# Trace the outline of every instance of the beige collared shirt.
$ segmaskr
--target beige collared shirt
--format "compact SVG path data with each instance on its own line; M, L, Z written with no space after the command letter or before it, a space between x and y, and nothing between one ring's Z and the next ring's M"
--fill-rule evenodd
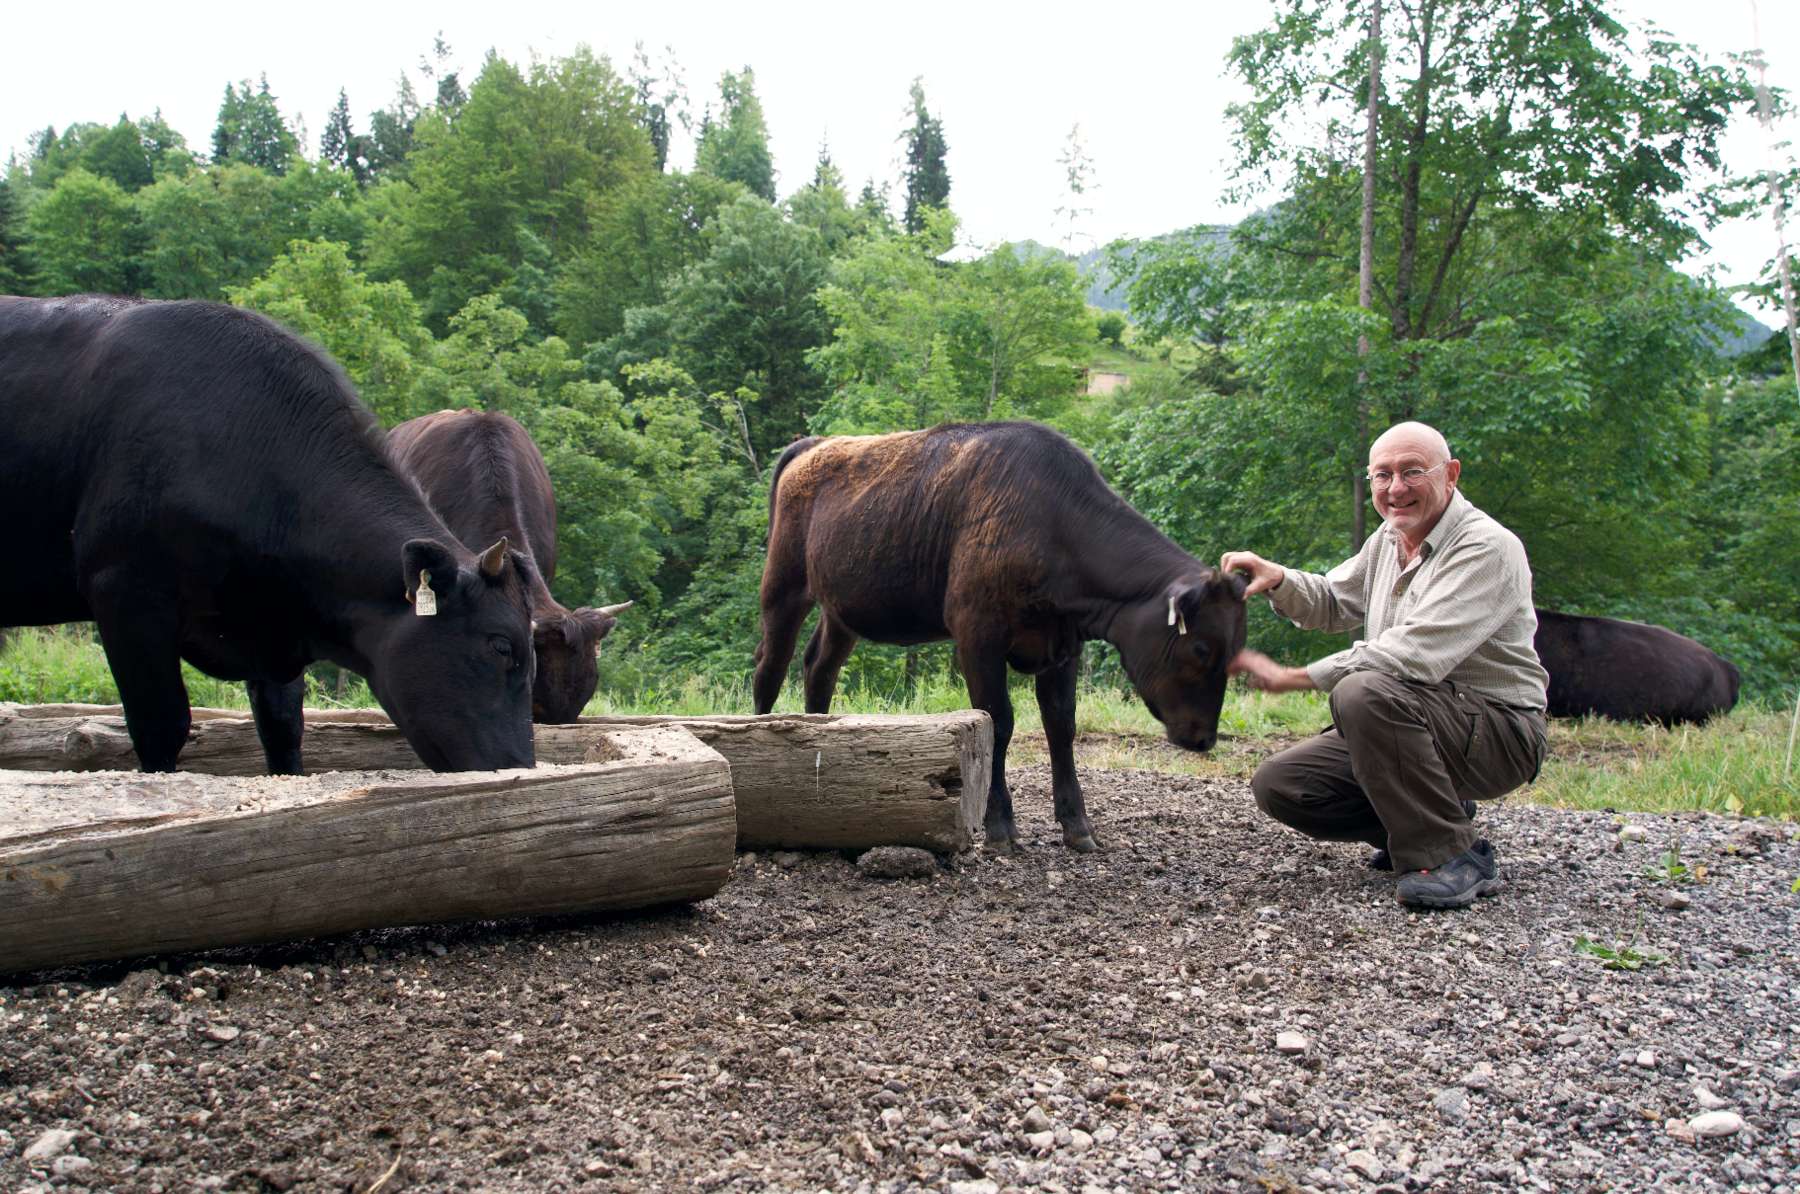
M1328 692L1353 671L1374 670L1405 680L1434 684L1449 679L1501 704L1543 711L1548 677L1533 646L1537 626L1529 565L1521 540L1456 492L1410 566L1402 567L1399 538L1385 525L1367 540L1359 554L1322 575L1286 569L1283 582L1268 593L1275 611L1301 628L1343 633L1362 626L1365 634L1348 649L1311 663L1306 670L1319 689Z

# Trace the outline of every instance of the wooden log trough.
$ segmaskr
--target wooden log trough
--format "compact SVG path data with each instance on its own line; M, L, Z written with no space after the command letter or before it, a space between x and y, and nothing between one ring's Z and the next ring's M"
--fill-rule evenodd
M981 711L914 716L809 714L752 716L583 718L577 725L534 726L539 764L571 764L609 759L619 732L630 728L682 727L726 758L732 770L740 848L858 849L882 845L910 845L941 852L963 851L980 840L991 770L993 722ZM35 771L133 769L137 764L119 706L0 704L0 768ZM422 765L392 722L378 710L307 710L303 754L308 771L416 769ZM266 763L253 724L242 711L195 709L193 730L178 762L183 771L215 775L260 776Z
M187 949L276 941L376 927L605 910L704 899L716 893L730 875L737 829L731 771L724 757L678 726L652 725L610 729L604 759L508 771L443 774L375 768L293 777L156 774L103 770L82 774L0 773L0 973ZM77 752L94 749L115 766L121 763L100 716L81 719L90 737L69 740ZM3 728L55 719L16 717ZM208 718L201 727L239 719Z

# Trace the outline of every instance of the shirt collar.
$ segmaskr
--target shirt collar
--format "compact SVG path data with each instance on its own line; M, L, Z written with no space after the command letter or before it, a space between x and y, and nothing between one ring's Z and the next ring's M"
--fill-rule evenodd
M1435 554L1468 515L1471 505L1459 489L1453 491L1450 501L1438 522L1424 540L1419 555L1420 560ZM1382 530L1391 544L1398 544L1398 534L1384 523Z

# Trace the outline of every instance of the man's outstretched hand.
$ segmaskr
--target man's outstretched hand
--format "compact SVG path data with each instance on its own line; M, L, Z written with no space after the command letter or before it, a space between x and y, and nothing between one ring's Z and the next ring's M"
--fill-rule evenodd
M1249 686L1253 689L1275 693L1281 692L1315 690L1317 686L1304 668L1287 667L1279 664L1263 653L1246 648L1227 664L1227 675L1247 673Z
M1226 573L1239 572L1247 574L1251 579L1246 591L1247 596L1277 588L1285 579L1285 571L1282 566L1266 560L1250 551L1226 552L1221 558L1221 570Z

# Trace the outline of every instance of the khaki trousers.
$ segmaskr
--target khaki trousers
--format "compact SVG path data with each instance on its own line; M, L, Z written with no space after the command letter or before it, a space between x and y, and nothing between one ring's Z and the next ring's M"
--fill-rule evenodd
M1365 670L1342 680L1329 696L1333 725L1316 737L1265 760L1251 779L1257 805L1268 815L1317 840L1362 841L1390 852L1397 872L1432 869L1457 857L1478 840L1460 801L1497 798L1535 779L1546 753L1547 723L1543 714L1491 702L1453 681L1428 686Z

